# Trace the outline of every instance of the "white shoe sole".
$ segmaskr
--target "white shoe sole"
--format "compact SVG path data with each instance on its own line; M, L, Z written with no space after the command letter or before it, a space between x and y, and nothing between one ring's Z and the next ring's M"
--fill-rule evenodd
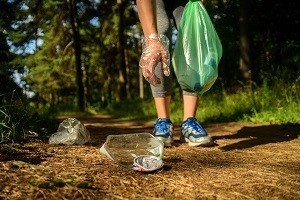
M212 146L214 143L211 137L207 136L199 138L198 137L198 141L197 142L193 142L188 139L189 138L181 137L180 140L182 142L188 142L188 145L194 147L202 146L200 147Z

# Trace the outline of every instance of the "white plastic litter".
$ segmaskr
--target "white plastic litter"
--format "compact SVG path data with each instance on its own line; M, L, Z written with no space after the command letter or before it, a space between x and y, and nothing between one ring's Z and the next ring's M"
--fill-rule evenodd
M162 159L159 158L154 156L147 155L143 155L141 156L135 157L133 161L132 169L135 171L144 172L150 172L155 171L162 168L164 164L163 163Z
M101 153L117 163L123 166L129 167L133 167L135 162L137 167L141 167L141 169L145 168L145 171L152 171L152 168L148 167L148 169L146 163L145 165L141 163L142 160L139 158L145 158L144 160L148 162L151 157L151 159L155 158L155 161L161 160L160 161L162 164L162 160L164 151L164 146L162 142L149 133L137 133L133 134L109 135L105 142L100 149ZM146 159L148 155L149 159Z
M81 145L84 144L89 141L90 137L90 133L89 132L83 124L78 120L74 118L68 118L61 122L58 128L57 132L50 136L49 140L49 144L61 144L70 145L77 144Z

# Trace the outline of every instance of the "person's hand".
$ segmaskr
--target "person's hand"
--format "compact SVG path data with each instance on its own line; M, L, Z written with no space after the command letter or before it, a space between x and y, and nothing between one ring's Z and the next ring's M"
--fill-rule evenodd
M142 71L142 73L145 79L151 84L155 86L158 86L161 82L159 78L155 75L155 69L160 62L162 63L162 67L163 73L165 76L169 76L170 74L169 66L170 62L170 56L168 48L169 46L169 41L167 37L163 35L160 35L152 34L148 37L144 39L144 45L139 65Z

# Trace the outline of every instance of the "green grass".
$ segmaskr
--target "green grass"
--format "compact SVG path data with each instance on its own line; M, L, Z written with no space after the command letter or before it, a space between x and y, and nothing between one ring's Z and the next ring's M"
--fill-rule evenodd
M258 105L258 109L250 115L247 115L243 118L248 121L259 122L282 123L300 123L300 77L296 81L290 84L284 83L283 81L277 80L276 84L271 87L266 83L260 89L255 92L255 97Z
M238 121L264 123L300 123L300 81L299 79L290 84L278 80L270 86L265 82L262 87L251 90L248 88L238 88L235 93L220 92L210 91L201 96L197 116L198 120L205 123L214 122L227 122ZM113 104L107 109L107 113L115 117L126 119L151 119L155 120L156 116L155 106L153 100L142 101L142 100L123 102ZM173 98L171 105L171 120L176 123L181 122L183 113L182 99L181 97Z
M36 109L28 104L25 99L18 96L14 94L4 94L0 95L1 99L0 114L0 144L4 144L21 143L25 141L32 132L36 133L40 136L45 136L50 134L54 131L53 127L57 128L57 123L55 119L49 113L45 113L37 112Z

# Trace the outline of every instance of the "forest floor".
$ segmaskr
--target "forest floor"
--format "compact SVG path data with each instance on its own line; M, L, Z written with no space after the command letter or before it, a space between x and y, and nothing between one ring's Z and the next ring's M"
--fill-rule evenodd
M6 146L0 146L0 199L93 199L97 200L104 199L236 199L300 199L300 124L288 124L284 125L241 123L236 122L215 124L203 124L216 143L213 147L190 147L179 142L179 125L175 126L175 142L173 147L165 148L164 159L164 167L155 173L145 174L118 165L99 153L99 148L105 141L107 136L111 134L118 134L148 132L152 132L153 121L129 121L113 119L106 116L79 119L91 133L91 141L84 145L75 145L69 146L48 144L48 140L33 139L29 142L14 148Z

